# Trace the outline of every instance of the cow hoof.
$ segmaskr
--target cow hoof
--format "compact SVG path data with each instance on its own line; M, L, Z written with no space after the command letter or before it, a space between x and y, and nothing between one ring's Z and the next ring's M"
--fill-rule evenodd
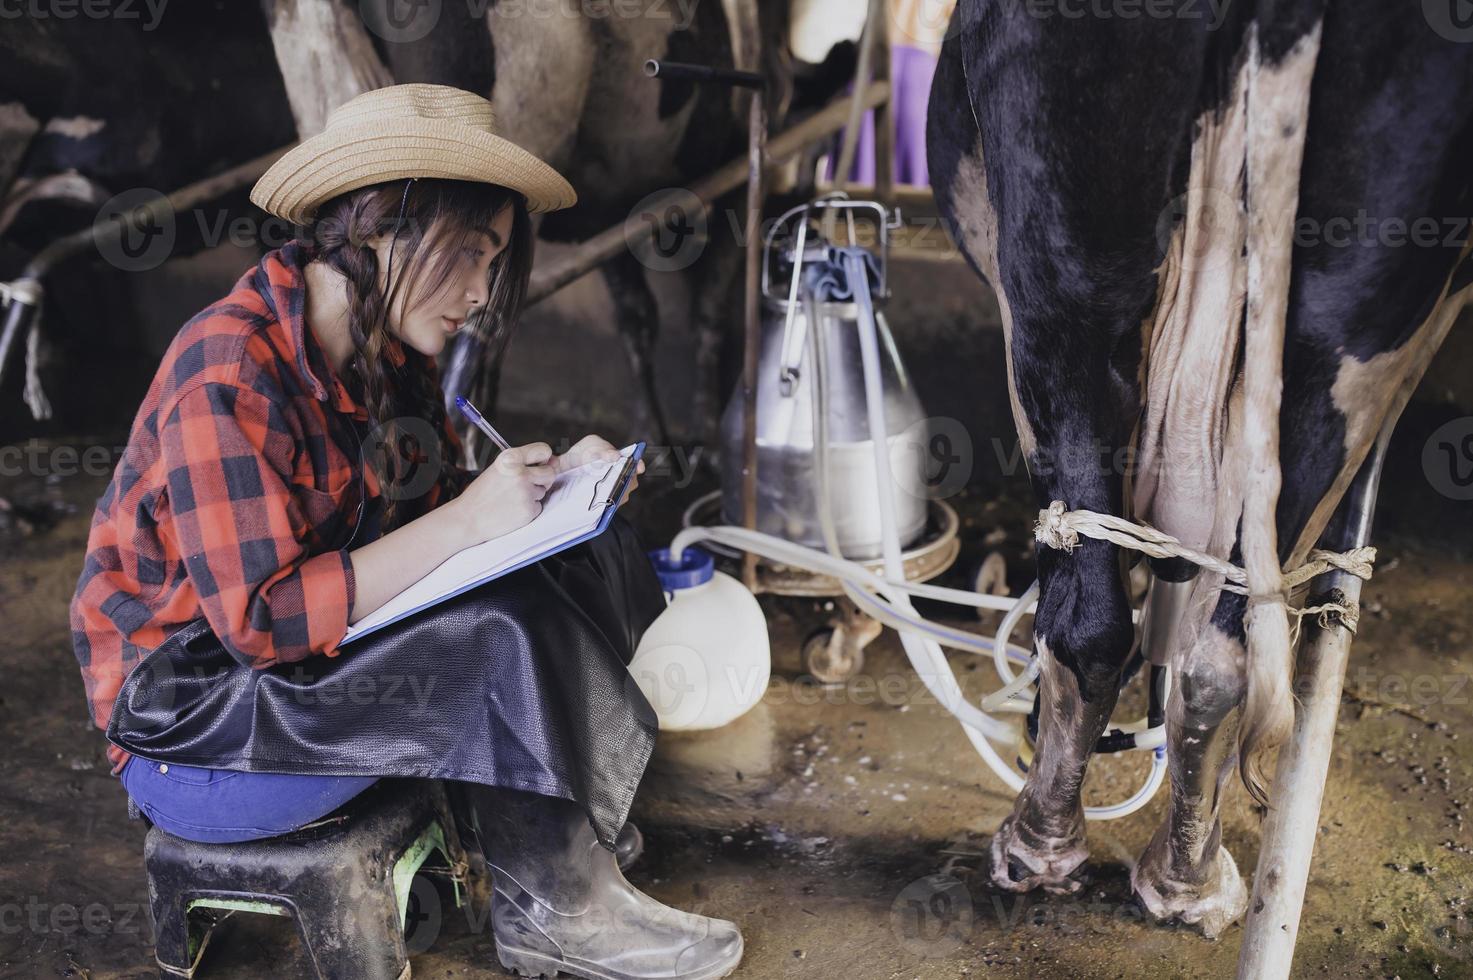
M1173 880L1153 857L1150 848L1132 871L1131 880L1133 891L1148 913L1160 923L1178 921L1198 929L1204 937L1215 940L1229 925L1241 918L1247 908L1249 895L1233 858L1226 848L1219 847L1216 857L1216 875L1209 872L1204 883L1194 884Z
M991 882L1002 890L1021 893L1039 889L1051 894L1074 894L1083 889L1085 883L1071 876L1088 858L1088 846L1080 839L1043 840L1035 844L1026 843L1017 831L1014 819L1010 816L1000 828L991 842Z

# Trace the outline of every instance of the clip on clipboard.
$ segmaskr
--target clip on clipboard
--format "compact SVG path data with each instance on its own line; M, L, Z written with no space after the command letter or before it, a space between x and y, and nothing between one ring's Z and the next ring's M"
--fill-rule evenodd
M638 443L639 452L625 457L623 465L619 468L613 484L614 492L603 499L599 500L599 489L607 477L601 478L595 485L593 497L590 501L587 509L591 511L600 506L606 507L615 504L628 480L629 476L638 463L643 451L644 443ZM615 473L611 466L610 473Z
M642 441L622 450L622 465L610 465L601 475L593 476L597 463L586 464L560 476L544 498L544 509L535 520L511 532L460 551L348 629L339 645L345 645L374 631L466 591L597 536L606 530L647 445ZM581 505L582 493L578 485L592 478L593 488L586 507ZM576 500L567 496L570 490L579 494Z

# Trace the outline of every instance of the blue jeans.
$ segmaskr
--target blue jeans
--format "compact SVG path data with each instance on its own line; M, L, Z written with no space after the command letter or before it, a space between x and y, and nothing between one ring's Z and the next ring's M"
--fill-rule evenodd
M177 837L208 843L237 842L285 834L330 813L377 781L375 776L326 776L244 772L160 763L133 756L119 774L126 791L151 822Z

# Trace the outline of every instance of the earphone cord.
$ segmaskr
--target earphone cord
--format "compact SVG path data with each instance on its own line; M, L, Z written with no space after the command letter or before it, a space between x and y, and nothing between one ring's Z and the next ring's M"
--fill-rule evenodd
M411 186L418 177L411 177L406 180L406 185L401 200L401 204L394 228L385 280L387 289L392 289L392 270L394 251L400 229L402 226L404 214L407 203L407 196Z

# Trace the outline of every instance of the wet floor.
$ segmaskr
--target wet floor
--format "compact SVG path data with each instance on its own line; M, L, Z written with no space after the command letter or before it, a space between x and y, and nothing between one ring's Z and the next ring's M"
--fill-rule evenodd
M1162 817L1166 793L1125 820L1091 825L1087 889L1075 897L1012 896L987 886L989 837L1010 808L1011 795L976 756L954 721L925 695L891 633L869 646L864 673L844 686L824 688L804 679L798 647L825 618L822 600L764 596L774 651L774 679L763 701L731 727L701 735L663 736L633 814L648 839L648 854L628 877L669 904L738 921L748 950L737 977L806 977L887 980L964 977L1230 977L1243 932L1236 926L1212 943L1183 928L1146 923L1129 892L1129 867ZM1473 923L1465 917L1473 886L1472 836L1465 821L1473 768L1473 612L1473 571L1454 554L1418 540L1385 539L1348 678L1300 937L1295 976L1473 977ZM138 824L127 820L124 793L104 767L101 737L87 717L65 619L100 477L75 477L52 486L5 480L0 493L14 508L0 514L0 601L5 622L0 634L0 855L0 976L116 978L154 976ZM288 921L237 914L218 927L199 976L211 978L308 976L306 960ZM488 935L448 905L412 962L415 977L500 976ZM964 518L965 554L976 559L992 547L1008 558L1014 591L1026 584L1026 507L965 494L951 499ZM1235 780L1224 804L1223 839L1248 877L1257 855L1259 817ZM1130 795L1147 769L1143 754L1096 759L1086 784L1087 803L1109 803ZM654 488L633 512L653 544L664 543L680 510ZM965 689L978 695L998 684L989 661L955 652L951 658ZM1131 690L1120 716L1138 714L1140 692ZM973 568L955 568L945 583L961 585ZM957 625L991 626L954 616Z

